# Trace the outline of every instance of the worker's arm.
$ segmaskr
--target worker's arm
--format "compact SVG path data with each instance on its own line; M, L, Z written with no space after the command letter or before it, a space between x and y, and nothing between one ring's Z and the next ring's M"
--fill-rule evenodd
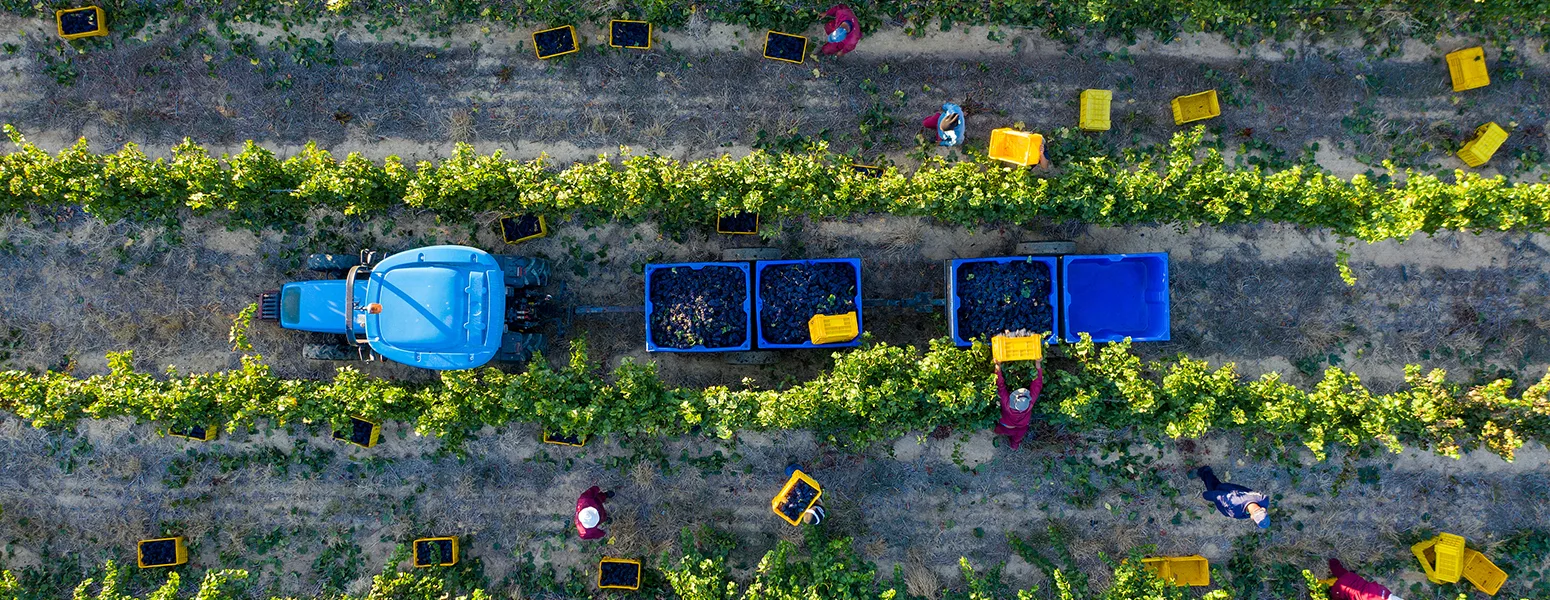
M996 363L996 378L999 397L1004 400L1009 397L1009 391L1006 384L1005 379L1000 367L1000 363Z
M826 11L823 16L827 19L833 19L837 15L843 10L847 10L843 4L837 4Z
M1042 368L1042 359L1036 362L1037 368L1036 375L1029 386L1029 390L1032 400L1036 401L1041 393L1044 382Z

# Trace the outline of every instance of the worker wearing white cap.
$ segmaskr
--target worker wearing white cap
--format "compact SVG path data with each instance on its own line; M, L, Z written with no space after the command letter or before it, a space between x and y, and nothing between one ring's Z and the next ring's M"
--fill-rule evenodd
M605 537L606 532L598 527L609 518L603 503L614 495L613 491L602 492L598 486L593 486L581 494L577 501L574 522L581 539L599 539Z

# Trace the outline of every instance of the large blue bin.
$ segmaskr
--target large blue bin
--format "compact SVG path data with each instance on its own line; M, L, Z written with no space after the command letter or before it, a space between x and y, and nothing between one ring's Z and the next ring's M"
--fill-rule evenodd
M760 293L762 287L759 282L763 272L767 267L788 264L809 264L842 263L851 265L854 269L856 278L855 287L856 292L854 300L857 314L858 331L865 332L862 317L861 259L849 258L827 259L758 261L755 264L755 327L759 348L764 349L830 348L860 346L861 335L850 341L830 344L816 345L809 341L798 344L781 344L768 341L763 337L762 318L764 303Z
M959 271L962 266L975 263L999 263L1026 262L1041 263L1047 266L1050 278L1050 292L1046 300L1052 308L1051 330L1047 332L1046 340L1056 342L1061 320L1061 310L1058 291L1057 262L1056 257L1040 256L1014 256L1012 257L993 257L969 259L960 259L949 261L947 272L947 297L946 306L951 338L957 346L971 347L973 340L966 337L960 332L958 314L961 303L960 290L957 283Z
M754 295L751 284L750 265L745 262L693 262L689 263L647 264L644 269L645 283L645 300L646 346L648 352L686 352L693 353L746 351L752 348L754 322L751 312ZM729 267L739 269L744 277L743 285L746 291L743 308L744 314L748 316L745 321L746 327L744 342L739 346L710 348L700 345L689 348L673 348L658 346L653 342L651 334L651 321L654 308L651 298L654 272L665 269L684 268L698 270L708 266Z
M1141 254L1091 255L1069 255L1061 257L1062 322L1061 329L1065 340L1073 343L1079 341L1081 332L1089 333L1095 342L1114 342L1129 337L1135 342L1170 340L1170 306L1168 280L1168 255L1164 253Z

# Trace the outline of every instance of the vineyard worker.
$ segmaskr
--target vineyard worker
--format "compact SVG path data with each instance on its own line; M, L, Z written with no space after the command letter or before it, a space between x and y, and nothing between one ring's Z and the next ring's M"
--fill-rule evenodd
M1189 471L1189 477L1199 476L1207 488L1202 497L1214 504L1223 515L1236 519L1252 519L1260 529L1269 529L1270 521L1267 510L1269 506L1269 497L1264 494L1239 485L1221 482L1208 465Z
M824 25L827 36L826 42L821 50L822 54L839 56L854 50L862 36L859 30L859 22L849 7L843 4L839 4L829 9L823 16L831 20Z
M996 379L1001 411L1000 418L993 430L995 434L1007 436L1010 448L1014 450L1018 449L1026 434L1031 420L1031 409L1042 391L1042 358L1036 361L1036 375L1027 388L1020 388L1009 393L1000 362L995 363Z
M965 116L961 107L952 103L944 103L940 111L923 120L923 127L933 130L940 145L949 147L962 144L965 133Z
M1332 576L1336 578L1329 591L1330 600L1404 600L1394 594L1382 585L1368 581L1344 568L1338 559L1330 558L1328 563Z
M586 540L603 538L607 533L598 526L609 518L603 503L614 495L613 491L602 492L598 486L592 486L580 495L577 501L574 522L579 534L580 538Z

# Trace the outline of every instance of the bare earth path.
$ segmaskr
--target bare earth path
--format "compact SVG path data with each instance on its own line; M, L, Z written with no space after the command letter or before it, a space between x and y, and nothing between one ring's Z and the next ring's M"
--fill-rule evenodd
M1513 136L1485 171L1536 181L1544 170L1550 61L1533 41L1490 53L1491 87L1452 94L1441 54L1471 42L1451 39L1435 49L1411 43L1396 58L1378 59L1358 45L1294 42L1235 49L1210 36L1189 37L1171 44L1053 43L1033 31L1011 31L998 43L983 29L931 33L915 39L893 30L871 33L858 51L839 59L812 60L801 66L759 58L763 33L706 24L663 34L651 52L620 51L588 44L581 53L551 61L534 60L526 32L463 30L450 39L364 32L301 32L313 41L258 27L243 28L251 48L227 43L197 23L148 34L148 40L118 40L110 49L94 42L62 68L48 23L13 20L0 40L19 48L0 61L0 120L16 124L47 148L58 148L84 135L103 151L134 141L157 155L185 137L233 152L248 138L285 152L313 140L334 151L419 159L445 156L456 141L527 158L547 153L562 163L615 151L621 145L688 158L747 152L753 146L784 148L803 139L829 139L837 148L911 164L919 120L948 100L970 107L969 145L983 148L990 129L1021 123L1036 131L1075 126L1077 92L1090 87L1115 90L1114 129L1098 138L1118 149L1162 142L1175 130L1168 102L1174 96L1215 88L1222 94L1223 116L1206 123L1231 151L1247 151L1280 166L1307 157L1343 176L1381 168L1382 161L1448 172L1463 165L1452 153L1486 120L1514 128ZM582 35L601 45L606 34L582 27ZM57 82L61 70L80 73L69 85Z
M385 443L371 450L349 450L324 436L270 432L240 433L207 446L158 437L149 427L114 421L91 423L79 435L36 432L7 417L0 425L0 477L0 503L6 514L4 566L18 572L66 556L89 569L108 559L132 563L133 541L163 532L190 537L195 568L241 567L254 570L254 595L313 595L328 587L361 593L398 544L430 535L459 535L465 562L477 559L497 593L512 592L500 584L530 554L540 563L587 573L601 555L647 557L674 549L682 528L708 525L732 534L739 544L732 565L744 574L777 539L801 540L797 530L778 521L768 507L787 457L797 457L825 487L829 532L854 537L861 552L887 576L895 563L914 571L928 569L946 586L961 587L956 560L962 555L983 569L1005 563L1008 583L1048 588L1046 575L1008 550L1007 534L1015 534L1046 550L1051 525L1071 536L1071 552L1099 589L1108 582L1098 552L1116 556L1149 542L1165 555L1203 554L1221 568L1237 553L1249 553L1259 565L1288 564L1323 575L1323 559L1336 555L1398 591L1423 582L1407 547L1434 529L1458 533L1489 553L1507 537L1550 520L1549 472L1543 447L1526 447L1514 464L1484 454L1453 460L1416 452L1285 466L1246 457L1232 438L1135 447L1131 456L1099 451L1100 444L1040 430L1019 453L992 446L983 431L940 439L910 438L857 455L816 444L808 434L750 435L733 448L705 439L666 440L655 455L651 443L596 441L581 449L541 445L529 426L474 440L464 461L434 454L436 443L388 426ZM1250 523L1222 518L1199 498L1199 482L1184 477L1188 466L1211 463L1223 477L1273 493L1273 532L1259 535ZM570 520L576 494L594 483L616 490L607 544L577 541ZM1295 581L1269 577L1254 597L1274 598ZM1515 599L1526 594L1530 578L1520 577L1502 593ZM1435 597L1417 588L1405 598Z

